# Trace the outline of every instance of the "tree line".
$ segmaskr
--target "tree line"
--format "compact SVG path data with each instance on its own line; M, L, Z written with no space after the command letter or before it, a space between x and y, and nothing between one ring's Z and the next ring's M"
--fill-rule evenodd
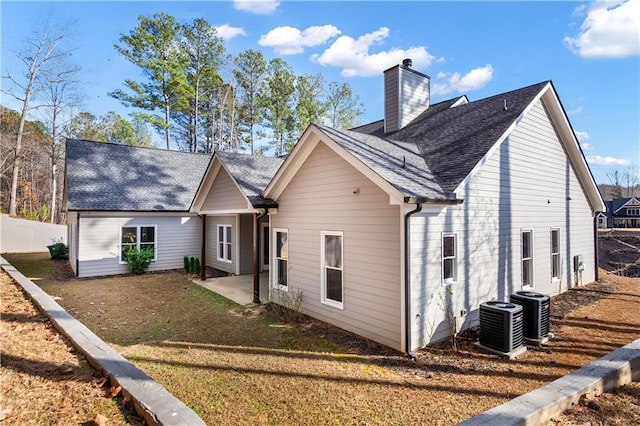
M64 216L61 210L65 138L74 138L152 147L151 128L163 137L166 148L193 152L238 151L260 156L268 150L279 156L289 152L306 127L313 122L340 128L356 126L363 115L363 106L348 84L326 81L321 74L296 75L290 65L281 58L267 59L260 51L251 49L232 56L226 52L224 41L207 21L200 18L186 24L180 23L171 15L160 13L149 16L140 16L136 27L127 34L122 34L114 47L119 54L140 69L141 79L125 79L122 89L114 89L108 94L133 110L126 118L113 111L99 117L82 110L83 96L79 65L71 63L72 50L66 47L73 26L47 23L37 26L21 50L13 52L21 63L21 69L8 71L3 77L7 82L2 92L13 97L19 106L17 111L0 107L0 208L11 215L63 223Z

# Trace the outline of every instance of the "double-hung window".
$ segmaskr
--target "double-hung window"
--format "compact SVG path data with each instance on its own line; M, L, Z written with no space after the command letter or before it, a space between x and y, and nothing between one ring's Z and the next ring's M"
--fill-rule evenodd
M444 284L451 284L458 281L458 272L457 249L457 234L443 234L442 239L442 276Z
M232 263L232 247L233 249L232 240L233 230L232 225L228 224L217 224L217 260L228 263Z
M126 254L131 248L135 248L139 250L147 249L151 249L154 255L153 259L155 262L157 252L156 248L157 242L156 238L157 238L156 226L122 226L120 233L120 263L126 263Z
M522 287L533 287L533 230L522 230Z
M551 244L550 248L551 252L551 262L552 280L559 280L560 278L560 229L551 229Z
M274 270L275 286L281 290L288 291L288 278L287 274L288 264L288 231L285 229L274 229L274 253L275 259L274 263L275 265Z
M322 287L321 302L342 309L344 297L343 268L343 232L334 232L322 231L321 234L321 279Z

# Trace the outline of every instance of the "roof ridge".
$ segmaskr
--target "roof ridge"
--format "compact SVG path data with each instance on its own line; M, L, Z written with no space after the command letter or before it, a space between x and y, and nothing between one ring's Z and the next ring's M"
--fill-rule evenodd
M78 142L96 144L108 145L121 147L136 148L134 149L154 150L160 152L167 152L185 154L199 155L204 156L211 156L212 154L203 153L199 152L194 152L182 151L178 150L166 149L155 146L150 147L146 146L133 145L113 142L103 141L98 141L89 139L79 138L66 138L67 142Z

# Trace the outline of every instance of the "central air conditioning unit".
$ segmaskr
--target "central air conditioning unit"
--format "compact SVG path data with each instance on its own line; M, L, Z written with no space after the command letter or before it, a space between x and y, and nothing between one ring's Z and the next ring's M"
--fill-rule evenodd
M548 336L550 329L550 297L544 294L527 291L518 291L510 296L510 302L522 306L524 319L523 334L525 338L536 340Z
M508 353L521 346L523 341L523 322L522 307L513 303L494 301L481 303L479 311L480 317L480 344L488 348L501 352Z

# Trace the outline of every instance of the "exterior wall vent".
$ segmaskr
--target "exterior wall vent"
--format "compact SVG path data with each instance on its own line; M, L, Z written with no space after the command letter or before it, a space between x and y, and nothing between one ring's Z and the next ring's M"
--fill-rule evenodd
M530 339L538 339L548 336L550 329L550 297L544 294L526 291L518 291L510 296L510 302L522 306L523 310L523 337Z
M480 304L480 344L488 348L507 353L521 346L523 341L523 323L522 306L506 302L491 301Z

